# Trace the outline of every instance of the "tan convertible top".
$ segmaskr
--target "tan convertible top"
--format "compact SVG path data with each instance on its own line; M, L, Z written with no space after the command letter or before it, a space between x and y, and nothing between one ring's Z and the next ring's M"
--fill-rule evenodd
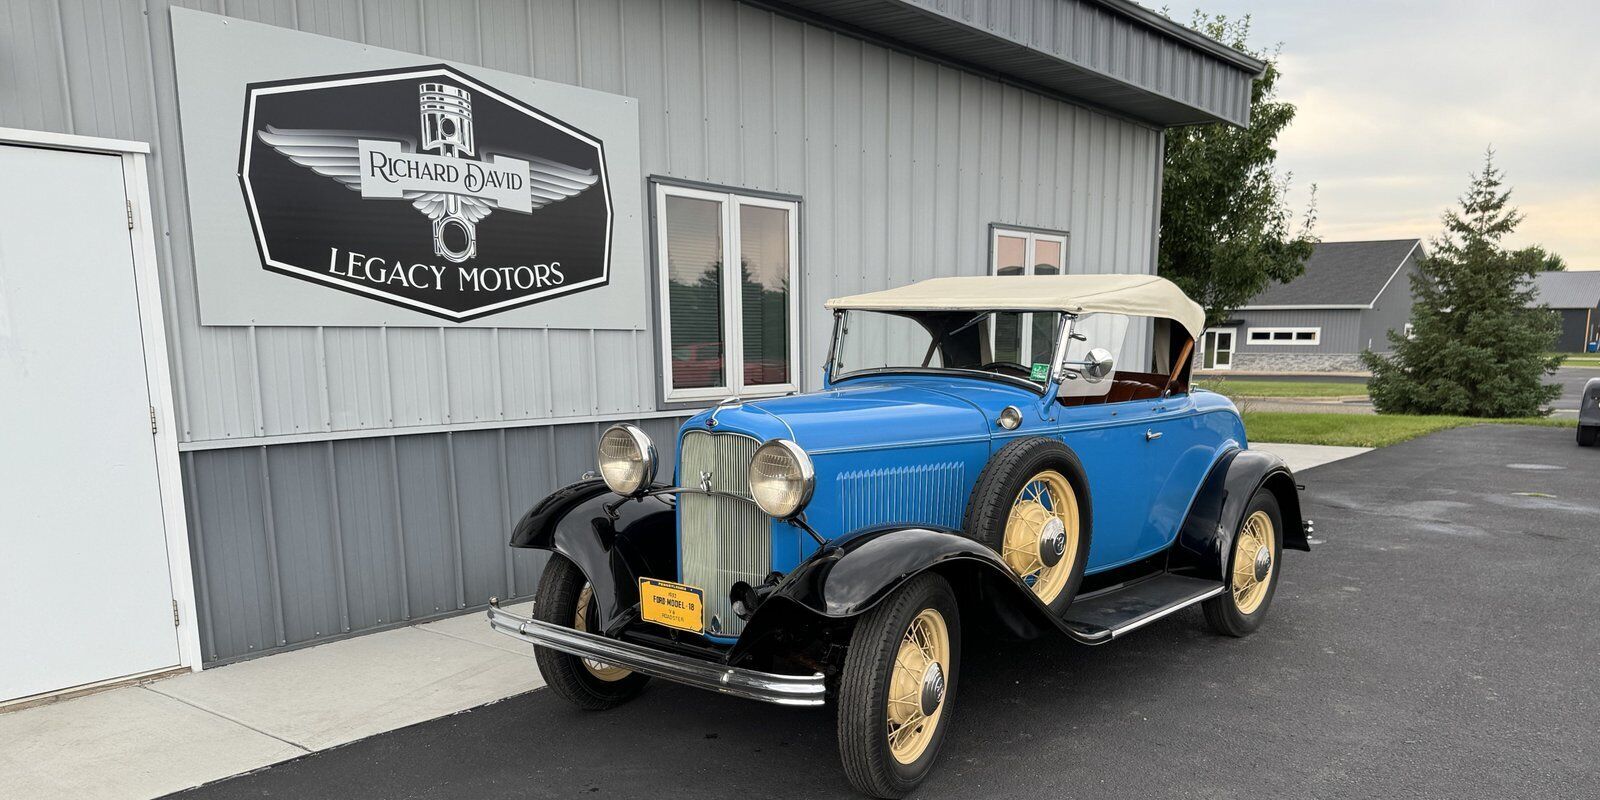
M926 311L1055 311L1076 314L1105 313L1169 318L1178 322L1197 340L1204 331L1205 311L1167 279L1145 275L1097 274L1041 276L971 276L935 278L887 290L831 299L825 305L830 309Z

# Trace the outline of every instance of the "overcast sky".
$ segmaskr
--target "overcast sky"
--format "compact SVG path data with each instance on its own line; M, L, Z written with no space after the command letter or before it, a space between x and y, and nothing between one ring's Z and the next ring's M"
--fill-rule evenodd
M1489 144L1526 219L1510 243L1517 246L1539 243L1564 256L1572 268L1600 268L1600 1L1584 0L1557 2L1296 0L1187 0L1169 6L1171 16L1187 24L1195 7L1210 13L1253 16L1252 39L1258 46L1282 45L1280 96L1298 106L1297 118L1280 140L1279 168L1293 173L1292 205L1303 210L1309 184L1317 184L1318 233L1325 241L1436 236L1440 231L1439 216L1463 192Z

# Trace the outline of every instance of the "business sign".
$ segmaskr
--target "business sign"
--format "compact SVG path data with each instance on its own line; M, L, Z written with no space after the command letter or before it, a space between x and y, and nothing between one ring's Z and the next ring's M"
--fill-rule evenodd
M504 327L638 328L646 319L636 100L476 67L424 62L414 55L181 9L172 10L186 174L203 324L371 325L466 323Z
M239 175L265 268L460 321L600 285L607 282L612 215L602 141L444 66L320 77L249 85Z

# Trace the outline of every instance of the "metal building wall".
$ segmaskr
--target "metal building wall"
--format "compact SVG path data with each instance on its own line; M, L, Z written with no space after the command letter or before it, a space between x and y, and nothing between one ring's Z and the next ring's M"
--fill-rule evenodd
M150 141L155 215L165 234L158 243L178 401L207 658L224 659L352 631L531 591L532 560L508 560L503 544L508 517L586 468L598 421L657 417L669 429L672 415L656 410L655 342L646 320L635 331L424 328L204 327L199 324L181 159L168 3L158 0L0 0L0 125ZM1161 141L1156 129L1061 102L730 0L210 0L187 3L202 10L639 97L644 173L801 195L803 381L815 389L828 335L825 298L933 276L984 272L990 222L1067 230L1073 272L1149 272Z

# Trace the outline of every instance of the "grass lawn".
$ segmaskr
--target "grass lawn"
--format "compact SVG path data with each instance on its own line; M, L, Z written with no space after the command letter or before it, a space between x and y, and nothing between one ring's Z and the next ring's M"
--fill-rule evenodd
M1280 381L1225 378L1200 380L1198 386L1232 398L1246 397L1267 398L1315 398L1361 396L1367 393L1365 384L1359 383L1315 381Z
M1565 366L1600 367L1600 354L1562 354L1567 357L1563 364Z
M1329 414L1290 412L1247 412L1242 413L1248 437L1251 441L1302 444L1373 447L1387 446L1441 430L1483 423L1532 425L1546 427L1576 427L1576 419L1549 418L1491 419L1445 416Z

